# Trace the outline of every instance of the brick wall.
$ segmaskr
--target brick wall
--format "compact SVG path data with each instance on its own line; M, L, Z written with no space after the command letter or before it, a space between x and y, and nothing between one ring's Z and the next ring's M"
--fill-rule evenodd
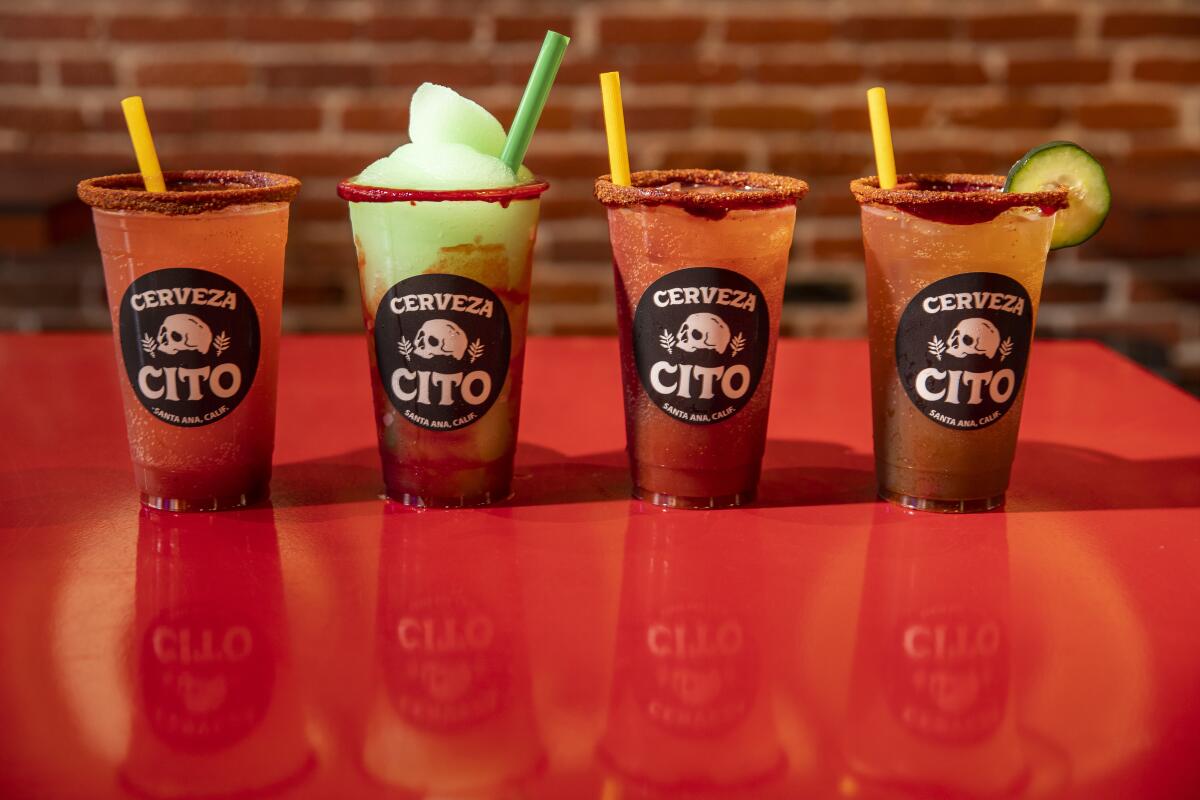
M544 202L531 325L537 332L604 332L615 325L604 216L590 196L591 179L606 168L596 75L601 69L621 69L633 167L708 166L778 171L807 178L814 192L801 204L784 321L786 333L813 336L851 336L863 333L861 244L847 179L873 172L863 95L868 85L887 84L901 169L1000 172L1031 145L1053 138L1073 138L1093 150L1109 167L1116 200L1107 228L1085 247L1052 255L1040 328L1045 335L1101 337L1194 389L1200 386L1200 87L1200 3L1187 0L1080 2L1033 0L774 2L763 0L672 0L665 2L456 2L452 0L161 0L0 0L0 327L28 329L107 325L98 258L71 188L78 176L128 170L132 163L117 100L132 92L144 94L163 160L169 167L258 167L299 175L306 185L294 208L284 317L291 330L356 330L360 323L346 210L333 192L336 182L405 140L408 94L423 79L446 83L479 100L507 124L545 27L574 37L527 162L554 183Z

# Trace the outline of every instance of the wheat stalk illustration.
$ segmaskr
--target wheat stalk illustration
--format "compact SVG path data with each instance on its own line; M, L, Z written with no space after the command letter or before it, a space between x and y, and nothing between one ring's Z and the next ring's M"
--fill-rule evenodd
M470 363L474 363L483 353L485 348L481 340L477 339L473 343L469 345L467 352L470 357Z
M414 351L414 348L411 342L406 337L402 336L401 337L398 343L399 352L407 361L411 361L411 356Z
M1001 363L1012 353L1013 347L1013 342L1010 336L1006 338L1000 345L999 349Z
M145 333L141 341L141 344L143 351L151 355L152 358L156 356L156 351L158 347L157 342L149 333Z
M736 357L741 350L744 349L746 343L742 333L738 333L730 342L731 356Z
M928 346L928 352L936 357L939 362L942 358L942 354L946 351L946 346L945 342L935 335L934 335Z
M213 345L218 357L222 355L225 350L228 349L231 343L229 338L223 330L214 340Z
M660 345L667 350L668 354L673 354L673 347L676 343L675 337L665 329L664 329L659 339Z

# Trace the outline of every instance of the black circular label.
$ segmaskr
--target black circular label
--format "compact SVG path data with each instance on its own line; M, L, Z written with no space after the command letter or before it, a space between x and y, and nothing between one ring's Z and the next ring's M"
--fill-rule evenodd
M395 408L411 423L431 430L454 430L477 422L493 405L506 380L511 350L511 330L504 305L489 288L469 278L447 274L422 274L398 282L385 294L377 310L374 333L378 368L385 391Z
M913 297L900 317L895 342L898 376L911 402L934 422L952 429L980 429L995 423L1007 412L1019 394L1032 338L1034 309L1025 288L1013 278L995 273L977 272L952 275L928 285Z
M739 273L724 268L690 267L664 275L649 286L638 301L633 326L635 360L643 388L658 407L673 418L691 424L710 424L722 421L743 408L753 396L764 369L770 338L769 314L763 294L753 282Z
M213 272L191 268L164 268L138 277L125 291L119 311L119 333L125 368L134 392L145 408L164 422L183 427L201 426L217 421L237 407L251 387L259 364L260 330L257 312L249 296L234 282Z

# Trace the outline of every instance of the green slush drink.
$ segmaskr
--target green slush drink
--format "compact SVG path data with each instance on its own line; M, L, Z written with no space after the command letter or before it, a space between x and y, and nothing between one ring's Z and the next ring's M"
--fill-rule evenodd
M506 139L502 126L486 110L444 87L424 83L414 94L410 115L410 143L367 167L360 175L339 184L339 196L349 201L362 292L380 449L387 495L394 500L417 506L470 506L501 500L510 494L519 412L532 259L541 193L549 187L523 167L515 174L497 158Z

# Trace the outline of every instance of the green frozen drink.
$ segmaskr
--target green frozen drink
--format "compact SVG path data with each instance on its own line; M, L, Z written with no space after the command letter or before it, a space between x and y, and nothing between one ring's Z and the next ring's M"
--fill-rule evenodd
M514 172L499 158L507 137L501 124L485 109L445 87L425 83L412 97L409 132L411 141L339 185L339 196L348 201L358 261L381 457L388 498L413 505L446 507L486 504L509 496L518 424L533 249L541 194L549 187L522 166Z

